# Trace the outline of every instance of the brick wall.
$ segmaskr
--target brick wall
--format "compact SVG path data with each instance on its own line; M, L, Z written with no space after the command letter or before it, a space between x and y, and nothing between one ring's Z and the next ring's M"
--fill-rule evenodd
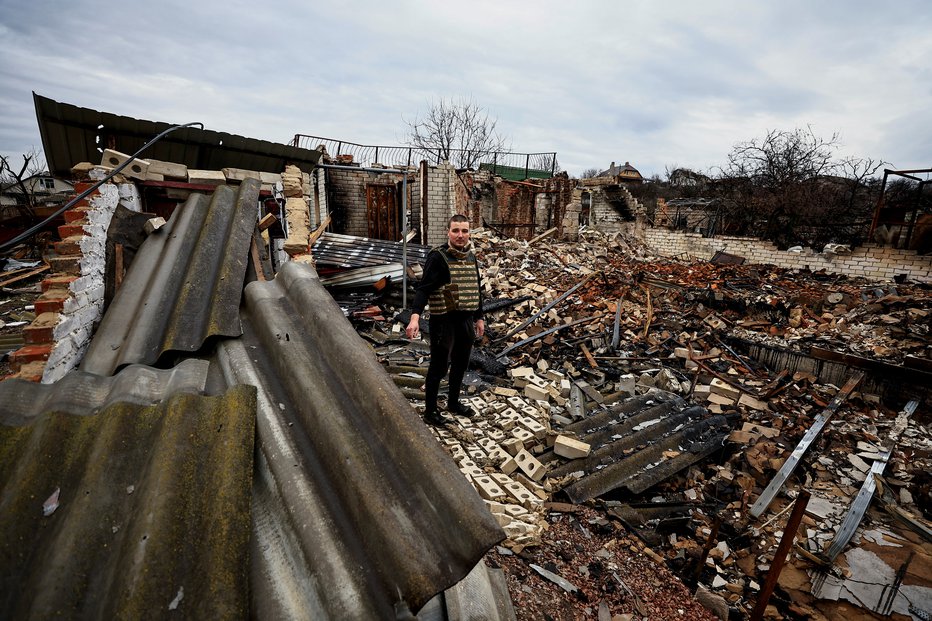
M427 167L426 179L427 198L426 205L422 204L421 210L427 212L427 227L425 244L435 246L447 241L447 225L450 217L456 213L456 187L458 183L455 170L447 161L436 167Z
M64 213L66 224L59 227L60 242L55 242L53 254L46 257L52 268L52 274L42 282L42 293L36 301L37 318L23 330L26 346L11 355L11 365L19 377L50 383L59 379L79 363L91 340L94 324L101 319L104 305L107 230L114 211L119 204L133 211L141 211L139 195L135 185L107 183ZM92 184L77 183L74 190L79 193L85 191Z
M362 237L368 236L367 202L367 186L371 184L386 185L400 183L403 179L402 175L397 173L387 173L377 174L359 170L348 170L326 169L323 185L318 181L318 191L327 208L339 225L333 228L338 233ZM398 210L402 210L402 205L399 201ZM414 180L409 177L409 187ZM409 198L413 192L409 189Z
M905 275L910 279L922 282L932 282L932 256L920 256L915 251L881 247L876 244L866 244L852 249L851 254L838 254L818 253L806 248L801 252L780 251L774 244L757 239L729 236L706 238L696 233L686 233L660 228L647 228L644 233L646 243L658 254L672 257L681 256L708 260L717 250L744 257L752 264L770 264L792 269L824 270L831 273L882 281L892 280L894 276Z
M311 205L311 216L312 226L316 227L320 225L329 213L329 207L327 201L326 169L319 168L314 171L313 185L313 201Z

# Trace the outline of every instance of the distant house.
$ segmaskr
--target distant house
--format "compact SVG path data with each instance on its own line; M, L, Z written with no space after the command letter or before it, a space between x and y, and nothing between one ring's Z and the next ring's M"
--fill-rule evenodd
M643 178L639 171L627 162L622 166L616 166L613 161L609 168L599 173L596 177L603 178L613 178L620 182L628 181L641 182Z
M12 217L19 214L19 208L30 205L38 209L55 207L64 203L74 194L73 184L57 178L46 172L33 175L23 179L21 183L17 181L9 182L0 185L0 218Z

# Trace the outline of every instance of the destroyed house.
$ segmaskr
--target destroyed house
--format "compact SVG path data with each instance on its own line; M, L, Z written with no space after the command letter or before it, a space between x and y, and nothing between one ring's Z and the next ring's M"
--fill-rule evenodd
M485 551L505 535L357 335L316 274L310 256L303 174L292 166L265 190L260 169L242 175L235 167L211 176L190 168L187 180L146 179L151 164L178 175L187 165L153 159L135 161L140 169L101 184L67 215L42 307L49 317L28 333L30 342L12 357L21 378L45 374L45 384L14 378L0 382L0 541L3 569L0 602L3 617L135 617L177 611L188 617L374 619L451 606L473 588L489 596L468 598L471 605L492 607L492 619L502 601L493 573L480 562ZM283 220L292 219L291 236L304 218L304 246L288 261L287 240L263 239L257 228L263 194L280 192L288 187ZM197 161L273 161L279 148L248 139L224 141L254 152L214 153L195 129L183 150ZM50 161L60 165L70 148L94 142L74 129L76 109L55 105L62 141L44 144ZM89 175L100 175L126 154L107 149ZM109 115L111 127L131 127L145 122ZM104 309L105 278L119 285ZM146 214L147 199L160 206L167 219ZM300 197L304 216L296 216L287 199ZM121 131L113 129L111 145L121 146ZM79 192L94 187L90 179L76 185ZM307 151L298 154L312 164L317 155Z
M145 157L129 175L106 182L66 215L25 346L12 354L20 377L0 382L0 513L3 616L138 616L149 609L199 617L497 619L575 618L598 615L709 619L764 609L782 618L925 614L932 606L928 545L929 486L928 266L912 265L900 283L769 264L750 241L706 237L692 260L669 260L685 234L645 224L614 178L588 184L562 176L514 181L426 161L414 167L355 166L348 156L321 166L320 152L289 146L308 169L280 161L243 169L213 153L194 130L182 151L229 165L216 170ZM402 338L409 284L451 212L469 215L483 276L488 332L474 350L463 396L471 413L442 428L426 427L417 414L428 357L426 341ZM126 156L116 131L96 164L76 168L80 191ZM398 206L408 205L416 231L409 241L393 238ZM589 216L605 227L581 223L583 191L590 191ZM282 147L241 139L258 157ZM59 125L70 127L69 111L59 103ZM93 141L72 133L60 145Z

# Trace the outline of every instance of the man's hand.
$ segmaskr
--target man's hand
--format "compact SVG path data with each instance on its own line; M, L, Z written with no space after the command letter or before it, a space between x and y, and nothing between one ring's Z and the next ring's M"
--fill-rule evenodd
M484 336L485 326L484 320L480 319L475 322L475 329L476 339L480 339Z
M414 339L418 337L419 331L419 314L412 313L410 320L407 326L405 331L406 335L409 339Z

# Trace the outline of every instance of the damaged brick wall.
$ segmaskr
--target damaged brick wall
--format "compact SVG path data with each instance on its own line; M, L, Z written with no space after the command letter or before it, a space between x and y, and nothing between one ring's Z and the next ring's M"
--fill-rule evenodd
M562 238L564 234L564 221L568 214L568 208L574 201L577 180L570 178L564 171L551 179L542 180L538 182L544 186L544 191L551 197L549 222L545 228L557 227L557 236Z
M744 257L752 264L770 264L792 269L824 270L829 273L878 280L891 280L898 275L905 275L910 279L922 282L932 282L932 256L920 255L915 251L881 247L876 244L867 244L851 249L851 253L819 253L807 248L800 252L780 251L774 244L757 239L731 236L721 236L706 238L696 233L686 233L660 228L648 228L645 232L645 241L653 250L664 256L688 255L699 258L711 258L717 250Z
M107 183L64 213L66 223L58 228L61 241L55 243L55 255L47 258L53 272L42 284L43 293L35 302L37 318L24 329L25 347L11 354L11 365L20 377L49 383L58 380L79 363L90 342L94 324L100 320L104 307L107 229L118 204L137 212L141 211L140 197L135 185ZM91 183L77 183L74 190L79 193L89 188Z
M333 219L333 230L338 233L362 237L369 236L367 204L367 186L372 185L394 185L402 181L402 175L397 173L372 173L362 170L347 170L325 169L317 173L317 194L324 207ZM398 208L401 209L401 196L398 195Z
M421 213L426 212L427 226L423 233L426 238L422 243L433 246L439 245L447 241L446 231L449 218L456 213L456 187L459 183L453 166L446 161L435 167L427 166L426 181L421 187L426 190L427 196L421 198Z

